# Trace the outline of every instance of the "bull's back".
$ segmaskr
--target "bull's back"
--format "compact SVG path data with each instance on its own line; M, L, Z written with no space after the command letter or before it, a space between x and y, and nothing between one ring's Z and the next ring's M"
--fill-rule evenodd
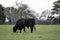
M29 27L31 25L35 25L35 20L33 19L25 19L25 26Z

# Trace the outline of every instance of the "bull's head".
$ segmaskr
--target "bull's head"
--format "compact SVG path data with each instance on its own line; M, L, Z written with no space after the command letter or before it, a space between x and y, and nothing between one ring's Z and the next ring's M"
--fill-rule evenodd
M13 32L16 32L17 30L14 26L13 28Z

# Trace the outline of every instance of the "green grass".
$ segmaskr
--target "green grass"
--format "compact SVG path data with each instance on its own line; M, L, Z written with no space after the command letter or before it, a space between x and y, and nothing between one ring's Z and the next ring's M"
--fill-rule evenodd
M36 31L35 31L32 33L31 34L29 29L26 29L27 32L25 34L22 30L22 33L19 32L19 30L15 33L12 32L12 29L14 25L0 25L0 40L60 40L60 25L36 25Z

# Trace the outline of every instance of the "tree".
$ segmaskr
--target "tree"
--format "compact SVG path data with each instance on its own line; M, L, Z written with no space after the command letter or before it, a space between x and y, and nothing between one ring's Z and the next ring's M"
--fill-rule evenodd
M52 14L56 14L54 13L59 14L60 14L60 0L59 0L57 1L56 1L52 4L54 4L52 11L53 9Z
M4 9L4 8L1 4L0 7L0 24L3 24L5 21Z
M51 12L52 11L47 10L43 11L40 17L40 19L45 20L47 20L50 15L51 17Z
M43 11L40 17L40 23L43 24L50 24L50 21L49 16L51 16L51 11L47 10L46 10L44 11Z
M56 14L57 15L58 13L58 16L57 18L55 17L51 19L53 20L55 24L60 22L59 18L60 20L59 14L60 16L60 0L58 0L53 3L54 5L52 11L52 15Z
M7 19L8 17L9 23L10 24L16 23L15 22L17 19L17 15L18 17L17 13L17 9L13 7L9 7L5 8L5 14Z
M34 13L33 15L34 11L30 10L28 6L29 5L24 4L20 4L22 6L17 6L19 3L18 2L16 6L18 7L17 8L13 7L9 7L5 8L5 14L8 19L9 19L9 23L12 24L12 23L16 23L17 20L23 18L29 18L30 17L35 18Z
M19 16L18 15L18 19L23 18L34 17L33 13L35 13L31 10L30 9L28 6L29 5L23 4L19 4L22 6L18 6L18 11L17 9L18 12L17 12ZM18 3L16 4L18 5Z

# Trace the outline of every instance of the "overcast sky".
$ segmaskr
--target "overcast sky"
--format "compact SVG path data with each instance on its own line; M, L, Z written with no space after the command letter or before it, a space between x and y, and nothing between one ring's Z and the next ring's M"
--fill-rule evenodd
M57 0L1 0L0 0L0 4L1 4L5 7L11 6L15 6L15 2L18 1L16 2L21 2L22 1L22 3L27 4L30 8L34 10L38 13L40 14L41 13L45 10L51 10L53 6L53 2Z

